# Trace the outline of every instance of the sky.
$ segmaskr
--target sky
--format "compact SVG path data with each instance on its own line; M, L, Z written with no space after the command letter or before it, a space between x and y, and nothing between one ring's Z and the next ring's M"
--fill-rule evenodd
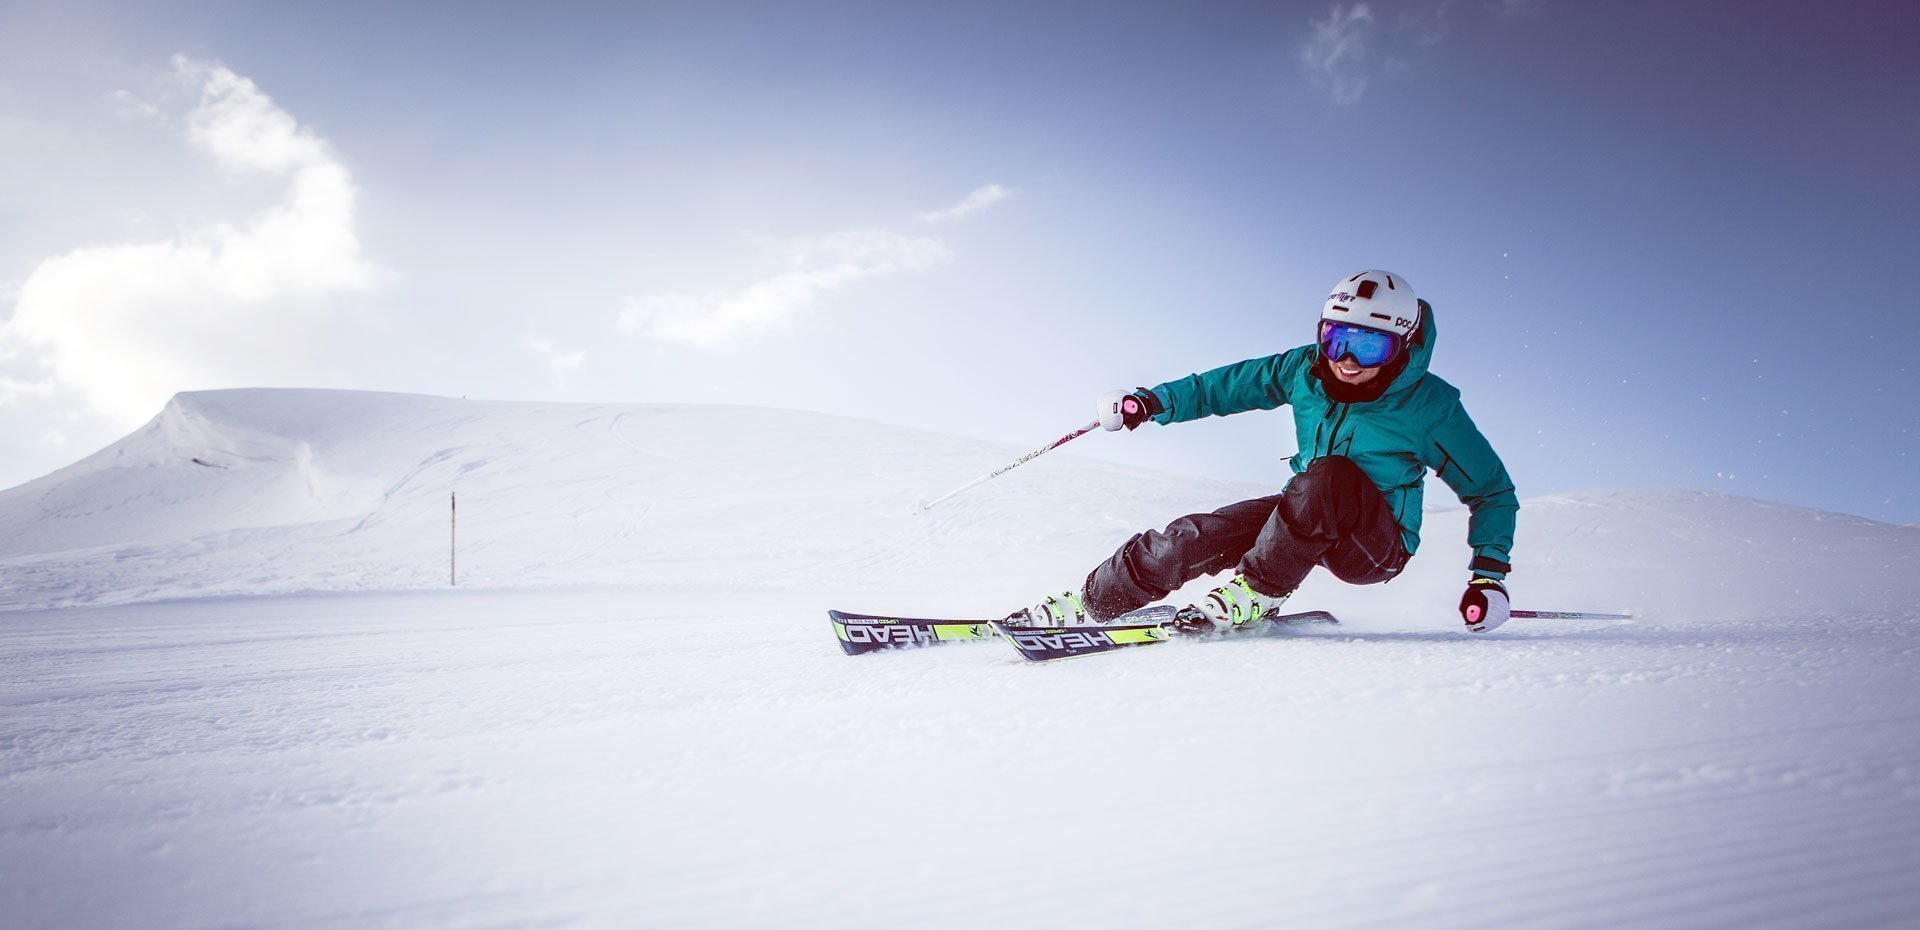
M179 391L250 386L336 387L511 400L747 404L828 412L1037 447L1091 420L1095 396L1305 344L1331 284L1367 267L1400 273L1433 305L1441 331L1434 362L1509 465L1522 498L1604 486L1711 490L1920 524L1919 312L1904 281L1920 264L1920 16L1899 3L1766 4L1421 0L1356 3L225 3L0 1L0 488L50 473L140 426ZM1182 472L1280 484L1293 430L1281 412L1077 439L1072 452Z

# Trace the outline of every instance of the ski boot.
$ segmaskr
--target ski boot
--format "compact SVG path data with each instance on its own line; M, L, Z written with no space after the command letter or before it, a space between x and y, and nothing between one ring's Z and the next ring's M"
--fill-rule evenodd
M1038 604L1011 615L1004 621L1007 625L1048 629L1092 623L1079 595L1071 590L1055 595L1050 595Z
M1200 635L1237 629L1260 619L1277 613L1291 593L1270 597L1253 590L1244 577L1236 574L1231 580L1210 592L1197 604L1181 608L1164 626L1175 634Z

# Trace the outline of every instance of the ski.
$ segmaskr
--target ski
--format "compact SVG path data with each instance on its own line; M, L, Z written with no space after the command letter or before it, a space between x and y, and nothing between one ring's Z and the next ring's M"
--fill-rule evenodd
M987 621L898 617L829 610L828 615L837 640L846 655L860 655L878 651L1006 637L1027 660L1038 661L1094 654L1130 646L1160 642L1182 635L1165 628L1180 609L1169 605L1159 605L1133 612L1107 624L1090 624L1051 629L1007 625L1004 621ZM1223 636L1257 635L1275 624L1310 622L1338 622L1336 617L1324 610L1281 615ZM1195 638L1208 638L1215 634L1202 634Z
M1139 610L1110 624L1093 624L1051 629L1011 626L1002 621L910 618L829 610L828 614L837 640L847 655L859 655L883 650L1000 638L1007 638L1024 657L1034 662L1094 654L1164 641L1180 635L1164 628L1178 610L1172 606L1162 605ZM1202 638L1214 636L1244 636L1270 632L1269 625L1311 622L1339 622L1334 615L1324 610L1280 615L1248 629L1224 634L1202 634ZM1556 619L1631 620L1631 615L1572 611L1540 611L1516 609L1510 613L1513 619Z
M828 615L837 640L847 655L859 655L882 650L991 639L998 636L994 622L977 620L914 618L854 613L829 609ZM1117 625L1156 625L1170 620L1176 612L1176 608L1159 604L1115 619Z
M860 614L829 610L828 615L838 641L846 655L858 655L881 650L987 639L993 638L995 633L991 625L983 621L925 619Z
M1141 611L1126 618L1132 622L1047 629L1011 626L997 620L991 627L1029 661L1039 662L1097 654L1132 647L1166 642L1178 637L1199 639L1232 638L1263 635L1280 626L1309 622L1339 622L1335 616L1325 610L1284 614L1256 621L1239 630L1216 634L1180 634L1165 626L1177 612L1177 608L1162 606Z

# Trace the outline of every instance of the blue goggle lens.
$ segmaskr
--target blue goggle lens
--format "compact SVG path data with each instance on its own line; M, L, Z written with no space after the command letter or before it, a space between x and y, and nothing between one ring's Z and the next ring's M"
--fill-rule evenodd
M1393 359L1399 352L1401 339L1395 334L1335 321L1324 321L1321 327L1319 342L1323 355L1331 363L1351 354L1357 364L1365 368L1378 367Z

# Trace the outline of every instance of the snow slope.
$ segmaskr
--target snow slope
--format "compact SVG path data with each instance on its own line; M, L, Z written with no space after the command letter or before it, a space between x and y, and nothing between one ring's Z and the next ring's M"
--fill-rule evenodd
M475 586L698 583L948 587L992 570L1028 587L1058 583L1037 569L1077 566L1139 522L1240 494L1246 489L1079 461L1042 482L1016 471L976 497L915 517L911 505L1029 451L821 415L743 408L488 403L354 392L262 390L181 394L147 427L80 463L0 495L0 523L13 528L0 547L9 578L0 607L112 603L209 594L425 588L448 584L450 495L458 493L460 581Z
M1194 479L1089 461L1063 449L916 517L911 507L1030 450L822 415L749 408L501 403L347 391L253 390L180 394L145 428L85 460L0 495L1 608L125 603L186 596L443 588L449 580L450 496L459 494L459 581L487 588L585 584L803 586L846 591L869 609L999 614L1039 592L1073 583L1131 533L1176 515L1274 491L1269 487ZM1738 614L1820 608L1842 589L1849 605L1881 609L1913 603L1910 581L1920 532L1857 518L1710 494L1616 491L1527 499L1516 556L1515 590L1536 605ZM1405 580L1352 597L1336 583L1308 591L1342 606L1445 620L1445 602L1465 566L1464 511L1432 513L1424 547ZM1079 443L1125 442L1123 435L1094 435Z
M909 507L1027 450L808 414L754 409L508 404L308 390L183 394L144 430L72 467L0 495L0 811L0 924L10 927L974 927L979 926L1896 927L1920 913L1920 690L1914 675L1920 531L1733 497L1621 490L1525 499L1513 586L1522 607L1639 610L1633 623L1522 621L1478 638L1456 631L1465 514L1436 511L1408 575L1383 588L1312 581L1295 603L1338 610L1347 622L1260 640L1182 644L1033 667L994 643L846 658L829 639L825 607L988 615L1077 577L1135 528L1266 490L1108 466L1059 451L918 518ZM447 494L460 493L462 588L446 587Z

